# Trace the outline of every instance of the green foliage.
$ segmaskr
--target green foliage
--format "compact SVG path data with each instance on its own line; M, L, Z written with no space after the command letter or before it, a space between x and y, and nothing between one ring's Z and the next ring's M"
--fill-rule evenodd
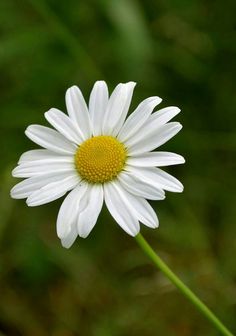
M73 84L79 85L87 97L95 80L106 79L111 89L119 82L133 80L138 82L132 107L150 95L160 95L164 100L161 106L176 105L183 109L178 118L184 125L183 132L162 149L178 152L186 157L186 165L168 169L185 184L184 194L168 194L166 201L153 203L160 219L160 228L154 231L143 227L142 232L173 269L216 313L232 330L236 330L235 313L236 246L235 235L236 200L235 191L235 163L236 140L234 122L236 122L235 67L236 46L235 21L236 1L230 0L225 7L220 1L162 1L114 0L82 1L26 0L22 1L4 0L0 2L0 28L1 32L0 59L1 76L0 83L1 110L0 125L1 156L0 167L1 180L0 201L0 335L8 336L81 336L166 335L170 336L217 335L208 323L169 283L149 262L132 239L122 232L105 210L88 240L78 240L70 251L62 248L55 232L55 221L61 201L35 208L28 208L23 201L10 200L9 190L16 182L10 174L21 153L35 147L24 135L24 129L31 123L47 124L42 114L53 106L64 110L64 91Z

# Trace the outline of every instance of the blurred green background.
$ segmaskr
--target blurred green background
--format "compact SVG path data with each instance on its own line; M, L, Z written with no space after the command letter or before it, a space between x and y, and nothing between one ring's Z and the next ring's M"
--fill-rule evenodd
M18 180L11 178L11 172L22 152L37 147L24 136L24 129L31 123L47 124L42 114L53 106L65 110L64 95L68 86L79 85L87 98L95 80L106 79L111 91L117 83L132 80L139 82L134 94L132 109L147 96L158 95L164 99L162 106L177 105L183 110L177 119L185 126L179 135L162 148L182 154L186 159L186 165L167 169L185 184L184 194L168 194L165 202L152 202L160 218L160 228L156 230L142 228L142 233L172 268L215 312L232 330L236 331L236 229L235 225L236 207L235 153L236 149L236 137L235 133L236 111L235 79L236 73L236 1L176 1L100 0L94 1L18 0L1 0L0 5L0 91L1 107L0 130L1 147L0 176L0 335L21 336L99 336L208 335L219 335L208 322L153 266L140 250L135 241L123 232L104 209L99 221L87 240L78 240L70 250L63 249L55 231L55 222L61 200L37 208L28 208L23 200L10 200L9 190Z

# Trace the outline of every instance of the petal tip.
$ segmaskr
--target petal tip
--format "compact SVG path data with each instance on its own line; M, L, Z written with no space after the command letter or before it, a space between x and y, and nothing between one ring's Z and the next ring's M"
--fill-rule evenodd
M75 85L73 85L66 90L66 94L65 94L67 98L69 96L71 92L76 90L79 88Z
M159 228L159 221L155 222L152 228L155 229Z
M176 189L176 192L181 193L184 191L184 187L181 182L177 191Z
M27 137L28 135L28 134L30 131L30 126L28 126L25 130L24 132Z
M30 138L31 135L35 125L29 125L25 130L25 132L24 132L27 137Z
M27 206L29 207L33 207L34 205L28 198L26 201Z
M16 196L15 189L15 185L10 191L10 197L14 199L18 198Z
M80 231L79 236L81 238L86 239L88 237L89 233L85 233L83 232L81 233Z
M161 97L157 96L156 95L157 104L159 105L163 100Z
M45 118L47 119L47 115L48 116L54 112L54 108L50 108L49 110L44 113Z
M179 107L175 106L173 106L172 109L176 111L176 115L177 114L181 112L181 109Z
M69 243L69 244L62 239L61 238L61 243L62 247L67 248L65 249L69 249L73 244L74 243Z
M140 227L134 231L133 230L129 232L126 231L129 235L133 237L137 236L140 232Z
M137 84L137 83L133 81L129 81L129 82L117 84L124 87L125 86L130 86L134 88Z
M18 166L14 168L11 173L13 177L18 177L18 173L17 175L18 171L18 167L20 166Z
M107 85L105 81L103 80L97 80L94 85Z

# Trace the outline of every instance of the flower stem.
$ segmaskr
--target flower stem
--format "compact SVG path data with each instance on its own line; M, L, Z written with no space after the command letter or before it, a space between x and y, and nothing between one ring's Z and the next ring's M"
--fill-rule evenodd
M221 332L222 335L229 336L234 336L224 325L214 314L187 286L178 278L164 262L156 253L142 235L139 233L135 238L138 244L144 252L153 262L167 277L182 293L186 297L190 300L207 319L215 326L217 330Z

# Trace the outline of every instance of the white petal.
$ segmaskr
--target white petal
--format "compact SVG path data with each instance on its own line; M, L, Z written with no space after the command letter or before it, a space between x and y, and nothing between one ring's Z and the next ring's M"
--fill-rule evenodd
M87 186L89 186L85 183L79 183L78 186L69 193L64 200L60 208L57 219L57 233L58 237L62 239L68 235L71 229L72 224L76 225L79 213L80 205L80 201L82 197L84 197L85 192L87 191Z
M75 166L74 162L58 161L51 160L49 159L44 159L46 160L33 161L25 162L21 164L14 169L13 168L12 175L15 177L22 178L26 178L34 176L47 174L52 173L56 173L54 174L61 173L69 172L74 173L75 171Z
M35 176L22 181L15 185L11 190L11 197L16 199L20 199L29 197L32 193L45 186L53 182L60 181L67 177L71 176L71 173L66 173L58 174L53 173L49 174L45 174L44 176L40 175L41 176Z
M147 226L153 228L157 228L159 224L157 216L155 212L148 202L144 199L133 195L127 192L126 192L125 196L126 196L129 206L130 206L137 217L138 220Z
M106 83L103 81L97 81L94 85L90 95L89 106L89 112L90 114L93 131L93 136L97 136L102 134L102 127L106 110L109 96L108 95L108 89Z
M76 174L56 182L53 182L38 190L33 193L28 197L26 202L28 206L36 206L48 203L49 202L53 201L61 197L68 191L72 189L78 184L80 180L78 176Z
M67 159L70 160L74 157L70 154L66 155L62 155L48 150L46 149L36 149L34 150L30 150L22 154L18 162L18 164L25 163L25 162L42 160L47 159L54 159L56 160L60 158L63 158L63 160L67 161Z
M157 166L161 167L162 166L168 166L172 165L181 164L185 162L185 159L180 155L174 153L168 152L147 152L149 153L145 153L138 155L140 156L134 156L128 157L127 162L127 164L135 166L144 167L148 167Z
M165 143L175 135L182 129L182 125L180 123L176 122L172 122L159 127L161 128L156 128L147 130L146 129L147 133L143 133L143 128L139 135L136 139L132 138L126 142L125 143L125 144L128 148L128 152L130 156L132 156L139 155L152 150L164 144ZM132 139L132 144L131 142Z
M149 184L137 177L128 172L123 172L119 174L118 179L123 187L124 188L129 192L137 196L152 200L162 200L165 198L165 194L163 190L161 188L157 188L156 186L149 183Z
M139 220L145 225L151 228L157 228L159 225L159 221L155 211L154 210L151 206L145 199L141 198L139 198L138 201L137 206L135 207L138 212ZM137 197L136 200L137 202Z
M39 125L31 125L26 129L25 133L29 139L30 139L37 144L45 148L57 153L64 154L74 154L76 150L77 146L68 140L62 135L56 131L47 127L46 127Z
M162 189L174 192L182 192L183 190L183 186L181 182L179 181L174 177L169 174L158 168L153 168L149 167L145 168L141 167L137 167L129 166L127 164L126 169L129 171L135 176L140 179L148 183L151 183Z
M122 142L126 141L128 139L140 129L147 120L150 115L155 107L156 105L160 104L162 100L161 98L156 96L157 97L150 97L141 102L136 109L127 119L122 127L120 132L118 135L118 139Z
M138 220L129 206L127 198L124 191L120 186L117 181L115 183L114 181L109 183L104 184L104 190L105 202L108 209L111 214L116 221L129 235L133 236L137 235L140 229Z
M142 126L142 128L140 128L134 132L132 132L132 134L129 138L127 145L131 145L133 144L139 139L150 133L152 131L156 131L154 130L158 129L165 124L172 118L180 112L180 109L177 107L169 107L161 109L160 110L148 116L148 118Z
M115 188L122 198L125 202L126 203L126 207L130 210L133 216L139 221L148 226L152 228L154 228L158 227L158 219L155 212L154 211L147 201L140 197L135 196L126 191L118 181L117 180L114 184Z
M129 82L125 84L121 84L117 85L110 97L105 115L103 127L103 134L116 136L120 130L122 126L127 115L128 111L131 101L134 88L137 83Z
M45 117L50 124L60 133L65 136L68 140L73 142L77 144L81 144L83 141L82 137L78 129L70 118L65 114L59 110L54 108L52 108L47 112L45 113Z
M68 113L71 118L71 119L75 121L78 128L84 140L85 140L91 137L92 133L91 124L90 118L87 106L83 96L80 90L77 86L73 86L67 90L66 95L66 104Z
M95 225L98 217L102 208L104 196L103 198L103 186L99 184L97 186L96 184L89 187L89 191L87 191L84 197L87 197L87 204L84 210L79 214L77 226L78 233L80 237L85 238L87 237Z
M76 223L73 223L72 227L71 225L71 230L68 232L66 236L61 239L61 243L63 247L67 248L67 249L71 247L75 241L78 235L77 230Z
M169 106L161 109L152 114L149 118L146 123L147 126L152 124L153 123L158 123L159 126L163 125L169 121L175 116L180 113L181 110L177 107L173 106Z

